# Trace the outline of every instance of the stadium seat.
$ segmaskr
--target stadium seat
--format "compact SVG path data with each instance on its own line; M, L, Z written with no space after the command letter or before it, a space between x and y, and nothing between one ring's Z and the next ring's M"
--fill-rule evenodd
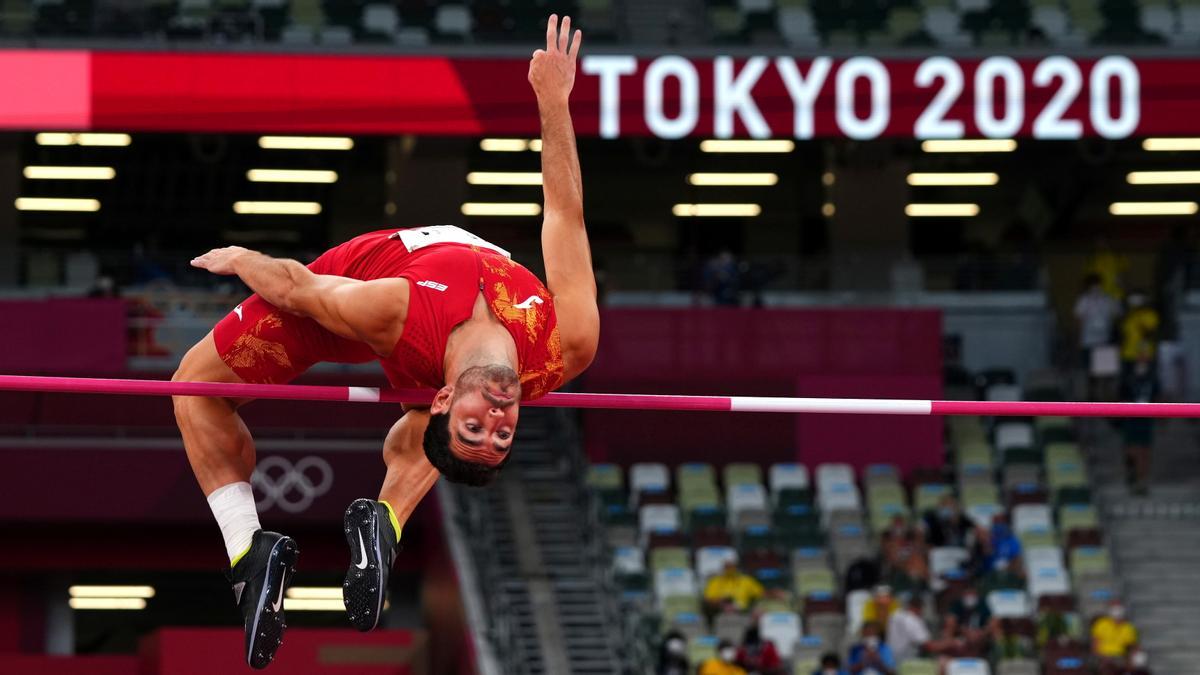
M995 429L995 438L994 445L997 450L1001 452L1013 447L1031 447L1035 445L1035 437L1033 425L1027 422L1008 421L998 424Z
M862 507L861 497L856 486L849 484L840 484L820 489L817 497L818 505L824 517L828 518L832 513L840 511L859 512Z
M1041 481L1041 467L1036 464L1008 464L1003 469L1002 485L1005 491L1010 491L1020 488L1039 488Z
M992 449L984 440L980 439L960 444L957 451L957 464L960 471L967 469L992 470L994 461Z
M1036 600L1045 595L1057 595L1070 593L1071 589L1069 576L1064 569L1055 567L1041 567L1032 569L1028 575L1028 594Z
M1005 590L994 590L987 594L986 601L993 617L1000 618L1022 618L1030 616L1033 609L1029 596L1023 591Z
M791 564L794 572L803 569L828 569L828 553L824 548L810 547L799 547L791 550Z
M371 38L391 42L395 40L400 27L400 19L397 8L394 4L372 3L363 7L361 18L361 27L364 38Z
M718 639L727 640L734 644L741 644L746 630L754 622L748 614L737 612L721 612L714 617L713 632Z
M689 664L693 667L697 667L705 661L712 658L716 657L720 636L718 635L703 635L690 640L688 644L688 658Z
M726 490L726 503L731 525L736 525L743 514L750 511L768 513L768 500L766 490L761 484L747 483L731 484Z
M1018 385L1012 384L994 384L986 388L984 395L984 400L991 401L1018 401L1022 400L1022 390Z
M778 463L772 465L769 470L769 486L772 496L777 497L782 489L789 488L807 489L811 487L808 469L803 464L795 463Z
M947 664L945 673L948 675L990 675L990 668L987 661L982 659L970 658L956 658L950 660Z
M622 546L614 549L613 554L613 569L616 574L621 575L629 575L646 573L644 552L639 548L631 546Z
M837 590L837 583L832 571L827 569L803 569L795 571L795 585L797 593L802 598L815 593L825 593L834 594Z
M635 463L630 467L629 482L630 491L635 494L644 490L661 491L666 491L670 489L670 477L667 467L660 463Z
M1053 567L1061 569L1065 569L1063 554L1063 550L1055 546L1045 546L1026 549L1023 553L1023 558L1026 570L1031 570L1040 568Z
M737 563L738 555L735 548L721 546L710 546L697 549L695 553L696 561L695 565L697 579L703 584L711 576L722 572L725 564L731 560Z
M813 634L810 632L800 637L796 643L790 657L802 661L818 659L827 651L829 651L830 646L822 636Z
M868 465L864 472L864 481L868 486L869 490L871 485L881 482L899 484L901 479L900 472L894 464L878 463Z
M589 488L599 490L624 490L624 478L619 467L614 464L593 464L588 467L585 482Z
M975 525L982 527L990 527L993 523L995 516L999 515L1004 513L1004 509L997 503L978 503L968 506L965 510L967 515Z
M1102 547L1082 546L1070 551L1071 572L1078 577L1085 577L1106 575L1111 572L1111 562L1108 550Z
M672 533L680 531L680 515L678 507L668 504L652 504L644 506L639 509L638 523L641 534L645 537L652 533Z
M816 29L816 22L809 8L805 7L788 6L779 8L778 15L778 26L781 34L788 43L793 46L810 47L818 45L821 40Z
M760 634L764 640L772 641L783 660L791 659L802 634L800 616L793 612L767 612L760 617L759 622Z
M1094 528L1099 526L1098 516L1094 507L1088 504L1066 504L1058 508L1059 531L1068 533L1073 529L1087 529Z
M827 487L837 485L855 485L856 481L854 469L851 465L843 463L824 463L817 466L816 471L816 479L819 490L825 490Z
M674 630L682 633L690 644L703 638L709 632L703 614L696 612L677 612L670 614L664 614L663 621L663 631Z
M675 471L675 482L681 491L686 486L709 486L716 487L716 474L712 465L704 462L688 462L679 465Z
M750 463L729 463L722 469L722 479L723 485L728 493L733 487L743 485L763 486L763 479L762 470L759 465Z
M914 658L907 659L899 664L897 670L897 675L939 675L939 669L936 661L929 659Z
M1012 523L1014 532L1018 534L1031 531L1043 532L1053 531L1054 527L1050 508L1046 505L1028 504L1023 504L1014 508L1012 514Z
M683 547L659 547L650 551L650 559L651 569L656 572L661 569L674 568L692 568L690 549Z
M462 5L439 5L434 20L434 28L442 39L466 40L470 35L473 21L470 10Z
M954 493L950 485L939 483L924 483L917 486L914 496L914 508L917 515L921 515L930 510L936 509L943 496Z
M936 587L942 575L948 572L961 569L970 559L970 554L967 549L960 547L935 547L929 551L929 565L931 578Z
M654 571L654 588L656 596L661 600L678 596L695 598L699 593L694 572L689 568L667 568Z

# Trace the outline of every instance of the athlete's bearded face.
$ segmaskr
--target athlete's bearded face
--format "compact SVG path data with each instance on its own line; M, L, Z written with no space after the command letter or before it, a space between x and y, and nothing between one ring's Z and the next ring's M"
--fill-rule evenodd
M505 364L470 368L463 372L452 387L443 388L442 392L452 389L448 402L441 392L431 408L432 413L448 413L451 452L462 460L496 466L505 460L511 447L519 415L520 385L518 374Z

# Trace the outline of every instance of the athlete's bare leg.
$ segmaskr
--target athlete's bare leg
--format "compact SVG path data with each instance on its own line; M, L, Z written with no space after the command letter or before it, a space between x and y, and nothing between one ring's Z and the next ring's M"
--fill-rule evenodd
M204 494L208 495L222 486L249 480L255 464L255 447L250 433L237 411L238 407L250 400L187 396L173 397L175 415L190 464ZM232 383L244 382L219 357L211 331L186 354L172 379L178 381L194 381Z
M439 474L423 453L422 439L428 419L428 411L416 410L407 412L389 431L383 445L383 457L387 471L378 499L391 505L399 523L402 527L421 500L437 481Z

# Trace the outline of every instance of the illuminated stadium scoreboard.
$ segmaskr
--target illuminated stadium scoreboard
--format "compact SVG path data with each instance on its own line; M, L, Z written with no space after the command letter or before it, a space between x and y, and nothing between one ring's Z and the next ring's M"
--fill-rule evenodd
M938 55L909 59L766 56L693 58L671 55L643 58L615 53L584 56L572 101L579 134L609 138L628 136L731 138L1001 138L1024 137L1052 140L1200 134L1200 59L1137 58L1116 54L1085 58L1051 55L1039 58L991 57L963 59ZM9 94L0 101L0 128L38 130L51 128L211 132L260 132L471 135L533 135L539 127L533 97L525 81L527 59L295 54L243 54L14 50L0 52L0 87Z

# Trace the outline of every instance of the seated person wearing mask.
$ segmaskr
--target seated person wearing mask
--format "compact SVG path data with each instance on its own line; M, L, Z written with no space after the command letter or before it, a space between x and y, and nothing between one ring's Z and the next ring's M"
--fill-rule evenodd
M747 675L746 670L737 664L737 649L727 640L723 640L719 643L716 656L705 660L699 668L698 675Z
M749 675L783 675L784 671L783 663L773 643L768 640L763 640L756 625L752 625L745 632L742 646L737 653L737 663L746 670Z
M1109 605L1106 615L1099 618L1093 623L1091 631L1093 653L1097 658L1101 667L1101 672L1117 672L1117 669L1124 666L1128 656L1138 644L1139 636L1136 627L1126 618L1125 609L1120 601L1114 600Z
M896 661L890 648L881 638L881 629L879 624L872 622L864 623L861 632L861 641L850 648L848 658L848 670L853 675L894 675L896 667Z
M726 562L722 573L712 576L705 586L704 599L711 611L726 611L731 610L746 611L760 598L764 595L764 589L757 579L740 571L735 561L730 560Z

